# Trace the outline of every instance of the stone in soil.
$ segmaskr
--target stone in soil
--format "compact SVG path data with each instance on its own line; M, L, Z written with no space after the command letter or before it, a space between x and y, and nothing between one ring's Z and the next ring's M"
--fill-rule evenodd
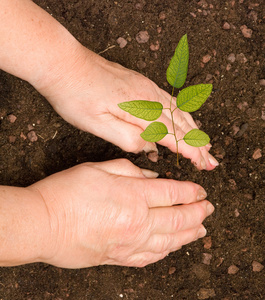
M253 156L253 159L257 160L258 159L262 157L261 150L262 149L258 148L254 151L252 158Z
M202 61L204 64L208 63L211 59L211 57L208 53L207 55L203 56Z
M231 265L228 269L228 274L232 275L236 274L239 270L239 268L237 266L233 265Z
M253 31L246 26L247 25L243 25L240 27L240 31L241 30L244 37L247 38L251 38L252 34Z
M127 40L122 37L119 37L117 40L118 45L119 43L120 48L124 48L127 44Z
M209 253L203 253L202 256L203 256L202 259L202 263L207 265L211 265L210 264L212 258L212 255Z
M227 59L230 63L234 63L236 59L235 54L234 53L230 53L227 58Z
M264 266L260 263L256 261L253 261L252 264L252 268L253 272L261 272L259 271L263 270Z
M14 123L16 121L17 117L15 115L11 114L7 116L7 118L10 123Z
M199 299L208 299L216 296L215 291L215 290L210 288L210 289L205 288L201 288L197 293L198 300Z
M226 21L223 25L223 29L225 30L229 30L231 27L229 23L227 22Z
M31 141L29 142L35 142L39 139L38 138L35 131L31 131L27 134L27 138Z
M136 37L136 41L140 44L145 43L147 43L149 39L149 35L147 31L139 31L141 32L137 33Z

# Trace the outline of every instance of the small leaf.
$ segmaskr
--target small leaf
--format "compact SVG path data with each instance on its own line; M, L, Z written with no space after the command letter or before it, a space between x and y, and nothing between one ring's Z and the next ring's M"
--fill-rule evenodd
M184 137L183 140L189 145L195 147L201 147L206 145L210 142L210 138L209 137L206 133L198 129L193 129L187 133Z
M212 84L200 84L196 85L190 86L180 91L177 97L177 107L181 110L187 112L193 112L199 109L202 105L207 99L210 95L212 90Z
M141 133L141 137L146 141L151 142L155 142L159 141L165 137L168 133L167 127L162 123L160 122L152 122L145 130L145 131Z
M138 118L143 119L149 121L153 121L159 118L162 112L163 106L160 102L149 101L145 100L135 100L133 101L123 102L118 104L119 107L125 111Z
M187 34L185 34L180 40L175 51L174 55L171 60L168 68L166 73L167 77L167 81L174 87L179 88L183 86L186 80L188 68L189 54L188 42L187 38Z

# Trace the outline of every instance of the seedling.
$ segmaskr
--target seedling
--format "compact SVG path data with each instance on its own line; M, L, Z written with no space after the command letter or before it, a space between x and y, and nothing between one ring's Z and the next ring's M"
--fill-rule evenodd
M143 100L136 100L119 103L118 106L125 111L138 118L148 121L156 121L161 115L163 109L170 109L173 132L169 133L165 124L161 122L153 122L141 133L141 137L146 141L151 142L157 142L164 138L168 133L174 136L176 144L177 160L177 165L179 165L178 144L181 140L194 147L201 147L207 145L210 140L209 136L204 132L198 129L193 129L186 134L182 139L177 139L174 121L174 111L177 109L187 112L193 112L199 109L211 94L212 88L212 84L198 84L182 89L178 94L176 100L176 108L172 107L174 92L175 88L179 89L184 85L187 76L189 56L189 49L188 45L187 34L185 34L180 40L175 51L174 55L171 60L166 73L167 80L172 87L171 98L169 108L164 108L160 102Z

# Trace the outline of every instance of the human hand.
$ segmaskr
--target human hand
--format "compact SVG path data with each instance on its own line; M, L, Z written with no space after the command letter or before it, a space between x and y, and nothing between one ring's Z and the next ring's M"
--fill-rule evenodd
M79 51L77 57L68 74L58 75L52 84L42 86L39 90L49 101L57 112L68 122L81 129L92 133L119 146L124 150L131 152L138 152L144 149L147 152L156 150L155 144L144 141L139 135L147 126L149 122L134 117L118 108L118 103L131 100L149 100L158 101L162 103L164 107L169 107L171 96L160 88L152 81L138 73L123 67L118 64L110 62L92 52L87 49L82 47ZM218 165L217 161L209 153L210 146L195 148L186 144L184 141L179 141L179 151L185 157L191 159L198 169L203 169L212 170ZM180 139L189 131L197 126L189 113L175 109L174 116L177 138ZM173 135L168 135L158 143L176 152L176 145ZM173 132L170 112L166 108L163 112L159 120L165 124L168 128L169 132ZM172 109L176 106L173 104Z
M191 182L180 182L162 179L150 179L156 175L150 171L142 170L125 159L97 163L85 163L53 175L28 187L29 189L39 193L45 203L49 217L50 230L49 239L44 243L46 247L41 256L41 261L64 268L80 268L108 264L141 267L164 258L167 254L180 248L184 245L204 236L206 232L202 223L206 216L213 212L213 206L205 199L206 193L202 187ZM148 179L142 174L148 175Z

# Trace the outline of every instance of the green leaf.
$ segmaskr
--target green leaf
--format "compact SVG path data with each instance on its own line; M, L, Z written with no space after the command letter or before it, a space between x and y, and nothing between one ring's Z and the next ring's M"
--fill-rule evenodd
M181 110L187 112L193 112L199 109L202 105L207 99L210 95L212 90L212 84L200 84L196 85L190 86L180 91L177 97L177 107Z
M123 102L118 104L119 107L125 111L138 118L143 119L149 121L153 121L159 118L162 112L163 106L160 102L149 101L145 100L135 100L133 101Z
M151 142L155 142L159 141L165 137L168 133L167 127L162 123L160 122L152 122L145 130L145 131L141 133L141 137L146 141Z
M188 42L187 38L187 34L185 34L180 40L175 51L174 55L171 60L168 68L166 73L167 79L170 85L174 87L179 88L183 86L186 80L188 68L189 54Z
M184 137L183 140L189 145L195 147L201 147L206 145L210 142L210 138L209 137L206 133L198 129L193 129L187 133Z

